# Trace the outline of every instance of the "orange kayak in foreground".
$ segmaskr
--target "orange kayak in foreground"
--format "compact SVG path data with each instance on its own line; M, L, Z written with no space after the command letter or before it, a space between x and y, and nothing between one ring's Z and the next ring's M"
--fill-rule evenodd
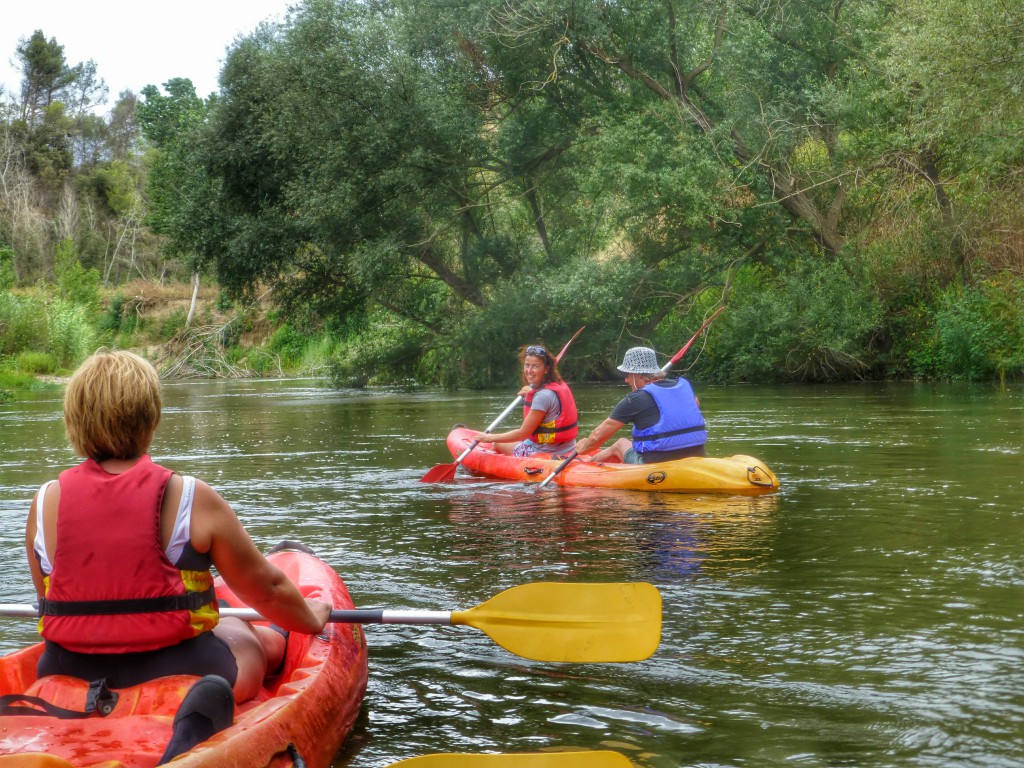
M266 681L258 697L236 706L234 724L170 763L177 768L240 768L304 766L311 768L328 767L354 724L367 684L367 647L360 624L328 623L320 636L290 633L284 670ZM119 699L109 715L70 720L20 714L0 716L0 768L150 768L156 765L171 737L173 718L181 701L198 677L181 675L163 678L116 691ZM0 658L0 695L27 693L64 709L84 710L88 683L70 677L51 676L36 680L35 669L43 644L37 644ZM297 584L304 596L318 598L343 609L354 607L347 589L335 571L313 555L296 551L273 552L267 557ZM233 607L245 607L218 577L217 595Z
M732 494L753 496L779 491L779 480L761 460L745 455L734 455L725 458L694 457L659 463L638 465L615 462L594 463L573 461L551 481L564 486L593 487L664 492ZM491 443L481 443L462 460L462 466L474 474L513 481L539 482L544 480L563 462L544 458L542 454L526 458L519 458L495 452ZM456 427L447 437L447 445L454 459L460 456L472 442L471 430Z

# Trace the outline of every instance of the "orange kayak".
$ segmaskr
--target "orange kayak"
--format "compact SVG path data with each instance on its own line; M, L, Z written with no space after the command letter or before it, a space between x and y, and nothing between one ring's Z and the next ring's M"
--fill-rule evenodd
M367 682L367 647L360 624L328 623L320 636L290 633L284 670L266 682L257 698L237 706L233 725L173 761L174 768L241 768L303 766L318 768L328 767L351 729L360 708ZM0 715L0 768L150 768L158 762L171 736L173 718L183 697L198 677L180 675L117 690L118 698L111 714L80 719L58 719L52 716ZM88 683L70 677L52 676L36 679L35 668L43 645L37 644L0 658L0 695L28 694L65 709L84 710ZM295 551L279 551L267 556L308 596L331 602L336 608L349 609L354 607L346 586L332 568L311 554ZM245 607L218 578L217 595L231 606Z
M668 492L734 494L751 496L779 491L779 480L761 460L745 455L734 455L725 458L694 457L659 463L638 465L615 462L594 463L573 461L551 481L560 485ZM563 462L544 458L541 454L526 458L519 458L495 452L491 443L481 443L462 460L462 466L474 474L513 481L538 482L545 480ZM471 430L456 427L447 437L447 446L455 459L472 443Z

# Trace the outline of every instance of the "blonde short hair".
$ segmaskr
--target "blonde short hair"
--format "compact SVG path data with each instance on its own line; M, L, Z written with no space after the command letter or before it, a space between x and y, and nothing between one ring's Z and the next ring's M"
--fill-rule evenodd
M124 459L137 458L147 451L154 432L160 421L162 404L158 374L148 361L131 352L101 349L85 360L73 375L66 389L64 400L64 419L68 439L77 454L99 461L113 458Z

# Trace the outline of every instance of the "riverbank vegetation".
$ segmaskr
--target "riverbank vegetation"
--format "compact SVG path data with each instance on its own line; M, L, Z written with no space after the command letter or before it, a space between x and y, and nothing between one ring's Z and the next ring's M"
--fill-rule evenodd
M9 94L0 127L0 370L46 375L68 369L97 343L143 348L170 375L325 374L340 384L410 381L454 387L506 384L515 379L514 348L541 338L557 349L582 325L588 326L561 367L571 380L610 378L626 347L646 343L671 356L718 306L728 306L682 363L694 378L722 382L785 382L899 378L987 380L1024 375L1024 101L1024 5L991 0L809 0L800 4L735 0L469 2L305 0L279 25L261 27L232 44L217 93L204 100L181 78L121 95L105 118L93 114L104 88L93 63L68 64L58 41L29 32L16 53L25 74L21 94ZM171 286L186 299L163 314L145 298Z

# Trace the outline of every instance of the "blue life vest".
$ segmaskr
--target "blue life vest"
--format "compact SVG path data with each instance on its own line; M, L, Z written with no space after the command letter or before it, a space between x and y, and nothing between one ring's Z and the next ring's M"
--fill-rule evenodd
M652 382L642 389L651 395L658 407L660 415L659 421L651 427L641 430L633 429L633 448L640 454L653 451L671 451L705 444L707 440L706 426L689 382L680 377L672 387L664 387Z

